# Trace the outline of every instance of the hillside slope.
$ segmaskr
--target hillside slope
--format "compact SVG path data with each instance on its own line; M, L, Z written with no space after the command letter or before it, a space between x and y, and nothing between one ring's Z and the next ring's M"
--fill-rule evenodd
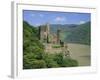
M90 26L90 22L87 22L87 23L79 25L79 26L73 29L70 33L71 34L66 37L67 42L79 43L84 44L90 45L91 40L90 42L91 35Z
M72 43L77 43L90 45L90 41L91 35L90 36L91 31L90 28L91 30L90 26L90 22L86 22L86 23L78 25L74 24L63 24L65 25L57 24L51 24L50 27L51 32L56 33L57 31L57 29L61 29L60 37L62 41Z

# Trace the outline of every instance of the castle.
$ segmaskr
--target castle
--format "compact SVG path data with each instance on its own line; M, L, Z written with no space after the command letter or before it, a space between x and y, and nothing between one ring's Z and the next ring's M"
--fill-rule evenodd
M60 51L62 51L64 53L64 56L70 56L70 53L69 54L68 45L64 43L63 41L61 41L61 39L60 39L60 33L61 33L61 30L60 29L57 29L57 32L56 33L52 33L50 32L50 26L48 22L46 25L39 26L39 39L40 39L40 41L42 41L43 43L48 43L47 45L45 45L45 47L47 51L46 52L52 52L48 50L52 50L52 47L51 44L59 44L61 47L59 48ZM58 49L57 50L55 49L57 53ZM49 43L50 43L50 44ZM48 46L48 47L47 47ZM60 49L61 49L61 50Z
M48 22L46 25L39 26L39 36L40 34L39 38L42 42L47 43L60 43L60 34L61 30L59 29L58 28L57 33L51 33L50 30L50 26Z

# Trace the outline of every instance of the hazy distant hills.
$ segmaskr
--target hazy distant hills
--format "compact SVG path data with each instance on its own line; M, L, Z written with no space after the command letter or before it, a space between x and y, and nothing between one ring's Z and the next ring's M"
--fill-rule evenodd
M65 25L59 24L50 24L50 28L51 32L56 32L58 30L56 29L61 29L62 31L66 31L67 29L67 31L71 29L72 28L74 28L78 26L79 25L71 24L63 24Z
M78 25L74 24L63 24L65 25L57 24L51 24L50 27L51 32L56 33L57 29L61 29L61 35L60 33L61 40L65 42L76 43L86 44L90 45L90 37L91 39L90 35L91 37L90 33L91 35L90 25L91 27L90 22L86 22L86 23Z

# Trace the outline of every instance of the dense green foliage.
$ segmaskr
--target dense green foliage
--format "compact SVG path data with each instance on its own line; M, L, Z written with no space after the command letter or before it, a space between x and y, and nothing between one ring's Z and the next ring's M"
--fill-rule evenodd
M34 27L30 25L26 22L24 20L23 25L23 69L30 69L45 68L64 67L69 67L78 66L78 62L77 61L70 58L64 57L63 58L63 53L57 53L53 54L45 53L44 50L44 46L39 40L39 34L38 27Z
M23 64L24 62L23 67L28 69L31 68L36 68L45 67L45 62L42 60L44 51L44 46L43 46L41 42L40 44L40 42L37 36L38 36L38 29L31 26L26 22L23 22L23 55L24 53L23 60Z

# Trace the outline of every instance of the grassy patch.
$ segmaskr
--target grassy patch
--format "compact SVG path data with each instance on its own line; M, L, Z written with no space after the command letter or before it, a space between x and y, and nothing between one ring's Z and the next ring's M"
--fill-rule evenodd
M62 46L60 45L52 45L52 48L60 48Z

